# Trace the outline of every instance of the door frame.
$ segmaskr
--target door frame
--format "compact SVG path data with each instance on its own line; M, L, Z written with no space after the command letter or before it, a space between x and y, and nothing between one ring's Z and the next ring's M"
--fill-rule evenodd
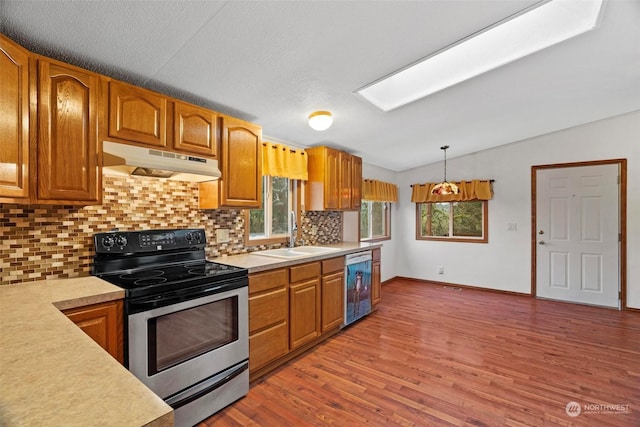
M627 236L627 159L621 159L614 159L542 165L535 165L531 167L531 217L532 221L531 226L531 294L533 298L537 296L536 288L537 260L537 234L536 230L537 218L537 171L544 169L579 167L615 164L619 165L620 177L619 199L620 207L619 227L620 233L619 239L620 249L619 269L620 285L620 310L627 310L626 302L627 290L626 286L627 278L627 251L626 246Z

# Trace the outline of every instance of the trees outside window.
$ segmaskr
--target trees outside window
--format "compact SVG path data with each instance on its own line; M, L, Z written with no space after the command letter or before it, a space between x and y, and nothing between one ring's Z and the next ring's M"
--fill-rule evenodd
M248 224L248 240L254 244L273 243L280 241L286 241L289 236L289 214L292 209L291 184L289 178L263 176L263 207L260 209L249 209L246 217Z
M435 240L484 243L488 242L488 206L487 201L476 201L419 203L416 204L416 238L420 240Z
M391 238L390 233L390 203L386 202L366 201L362 201L360 215L360 241L370 241L387 240Z

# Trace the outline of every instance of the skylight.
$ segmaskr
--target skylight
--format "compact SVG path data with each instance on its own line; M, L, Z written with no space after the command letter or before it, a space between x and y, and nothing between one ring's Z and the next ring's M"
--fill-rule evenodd
M378 108L387 112L489 71L588 31L595 27L602 4L602 0L551 0L526 12L496 24L438 52L416 63L355 91L359 95Z

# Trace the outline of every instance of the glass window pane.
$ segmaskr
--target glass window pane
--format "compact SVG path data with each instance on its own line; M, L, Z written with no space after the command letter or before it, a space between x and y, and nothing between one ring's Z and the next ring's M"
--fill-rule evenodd
M360 233L361 239L369 239L372 237L369 233L369 208L370 202L366 201L361 202L360 223Z
M453 202L453 235L461 237L482 237L483 219L483 201L472 201L470 202Z
M383 208L383 202L372 202L371 220L372 222L372 233L374 237L380 237L385 235L385 219L384 215L385 211Z
M277 235L288 234L289 226L289 220L288 222L290 208L289 199L289 179L280 177L271 177L272 189L271 193L272 197L271 204L272 221L271 226L271 235Z
M430 226L431 224L431 236L440 237L445 237L449 236L449 225L450 207L450 203L446 202L442 203L432 203L431 205Z

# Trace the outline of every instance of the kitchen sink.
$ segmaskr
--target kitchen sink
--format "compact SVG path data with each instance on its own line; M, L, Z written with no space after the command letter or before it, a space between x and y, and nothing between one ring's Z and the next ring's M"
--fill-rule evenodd
M289 248L283 248L260 251L252 252L252 254L277 258L292 259L307 257L315 255L319 255L332 252L339 251L339 249L335 248L316 246L299 246L301 247Z

